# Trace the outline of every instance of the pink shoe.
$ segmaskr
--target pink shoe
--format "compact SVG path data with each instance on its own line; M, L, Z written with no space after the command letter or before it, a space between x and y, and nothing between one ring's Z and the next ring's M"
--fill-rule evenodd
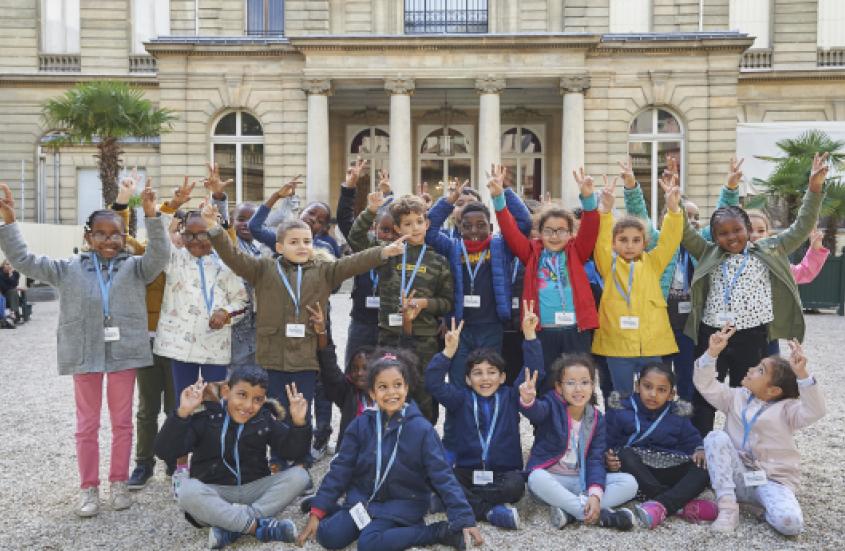
M640 523L646 528L653 529L660 525L666 518L667 512L664 506L660 503L656 501L647 501L643 503L635 506L635 513Z
M718 502L718 514L716 519L711 525L711 529L717 532L726 533L731 533L735 531L739 523L739 506L734 498L723 497Z
M718 515L718 508L716 503L709 500L697 499L693 499L686 504L678 516L691 523L711 522L715 521Z

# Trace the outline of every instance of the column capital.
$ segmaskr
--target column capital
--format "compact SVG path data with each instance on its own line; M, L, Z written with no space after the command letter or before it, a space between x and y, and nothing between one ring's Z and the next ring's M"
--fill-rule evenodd
M400 77L390 78L385 79L384 87L390 94L407 95L413 95L415 88L415 82L412 78Z
M590 76L586 74L582 74L578 75L571 75L560 77L560 90L562 94L569 93L583 93L590 88Z
M310 79L303 79L301 85L303 91L310 95L331 95L332 88L331 79L324 79L312 78Z
M506 88L506 81L503 77L491 75L487 75L487 76L475 79L475 88L477 93L482 94L499 94Z

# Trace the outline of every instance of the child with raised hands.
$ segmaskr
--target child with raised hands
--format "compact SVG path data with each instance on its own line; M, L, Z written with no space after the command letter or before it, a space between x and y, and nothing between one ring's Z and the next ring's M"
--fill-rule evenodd
M791 358L787 360L779 356L770 356L748 369L740 388L732 388L717 379L716 360L739 330L726 326L709 336L707 350L697 361L694 376L695 386L707 402L726 415L724 429L711 431L704 439L704 449L712 487L717 496L719 513L711 528L721 532L732 532L739 524L738 502L748 502L765 508L765 519L776 531L788 536L798 535L803 529L803 516L795 494L800 488L800 455L794 439L794 433L822 418L826 412L822 392L816 380L807 369L807 359L798 340L790 340Z
M191 453L190 478L182 481L178 497L178 505L195 524L210 527L208 539L210 549L220 549L248 533L263 542L281 541L294 542L297 534L295 524L289 519L279 521L274 517L303 492L310 483L310 475L299 465L271 475L266 458L268 446L277 456L293 460L302 459L309 449L310 429L306 422L307 402L294 384L286 386L287 411L274 401L267 399L268 377L264 370L256 366L239 366L234 369L229 378L220 388L220 396L215 399L203 400L207 384L200 375L195 383L182 389L179 407L174 415L170 415L156 438L156 454L166 462Z
M647 232L642 220L630 216L615 220L611 211L614 200L615 178L602 192L603 213L594 255L597 268L605 283L599 310L599 327L594 334L592 352L606 358L614 391L631 395L635 375L643 365L661 361L661 357L678 352L669 321L666 302L660 286L660 278L680 243L684 220L680 205L680 189L677 184L677 174L671 174L659 182L665 193L667 209L658 243L651 251L646 251Z
M790 270L797 284L807 284L812 282L822 270L830 252L823 244L824 233L815 227L809 235L809 246L800 264L790 264ZM751 225L750 241L755 243L762 239L772 237L771 223L768 216L761 210L747 210Z
M479 348L468 354L462 386L451 377L450 364L458 350L461 332L464 328L464 320L457 324L451 319L451 331L446 333L444 351L433 358L426 371L425 380L426 388L436 400L444 406L453 419L453 429L460 438L456 439L454 471L474 512L476 520L486 520L496 526L507 529L519 529L519 516L516 508L508 506L519 501L524 493L523 461L519 427L519 392L517 386L505 386L506 373L504 361L499 353L489 348ZM525 336L523 347L525 369L516 384L530 378L534 384L543 379L542 348L536 336L537 317L533 304L526 303L523 309L525 313L522 326Z
M57 337L57 359L59 375L73 375L76 416L76 446L81 492L75 513L85 518L99 513L99 449L98 434L104 381L108 395L108 406L112 432L109 474L110 490L109 505L116 510L129 508L132 502L127 489L132 441L132 410L136 369L151 365L153 360L150 352L145 301L146 285L153 281L166 266L169 246L164 221L157 218L155 195L148 180L141 197L148 237L148 246L143 256L133 256L125 251L126 229L120 217L111 210L95 210L86 221L84 238L89 250L64 261L30 253L16 221L13 196L8 186L0 182L0 215L5 223L0 228L0 249L14 268L24 275L47 283L57 288L60 298Z
M588 353L591 348L593 331L598 325L596 307L584 266L592 255L598 231L597 203L593 191L593 179L582 172L575 174L580 191L579 195L584 212L578 234L574 234L574 217L569 210L551 206L543 208L538 215L539 239L530 239L523 234L505 201L503 187L508 171L503 167L497 167L488 183L497 219L508 247L525 267L522 299L538 306L538 337L542 345L546 369L563 353Z
M298 540L300 545L315 537L319 544L328 549L341 549L357 541L359 551L401 550L415 547L439 544L458 549L465 549L465 538L471 537L478 547L483 542L472 511L445 458L438 434L410 398L416 378L416 368L406 354L380 350L371 356L367 376L367 390L376 407L365 411L348 426L340 448L311 503L309 519ZM429 508L432 488L444 502L448 520L426 524L424 518Z
M577 520L582 522L620 530L633 529L634 514L628 509L612 509L634 498L637 491L637 482L629 473L607 473L604 464L606 446L605 419L596 406L596 370L591 357L586 354L561 356L553 363L547 375L554 388L538 398L536 379L528 378L519 386L521 410L534 426L535 437L526 468L528 475L527 484L532 495L542 503L549 506L552 526L559 529Z
M698 261L691 287L692 309L684 332L697 342L696 354L700 356L708 345L709 337L727 323L738 330L716 362L720 381L729 375L731 386L738 387L749 368L757 365L767 354L768 343L777 339L803 338L805 327L801 303L795 280L790 272L788 255L806 241L817 221L823 198L824 184L829 170L826 153L814 158L805 195L795 221L789 228L775 236L761 239L755 243L751 241L752 224L746 211L738 207L717 208L711 216L710 225L713 243L707 241L688 224L684 230L683 245ZM694 423L704 436L713 428L714 410L697 392L694 397Z
M607 429L606 465L610 472L627 472L636 478L640 491L648 500L635 508L636 516L644 527L652 529L661 524L668 516L676 514L690 522L713 521L716 517L716 505L711 501L696 499L708 486L709 480L705 465L701 436L690 420L691 408L689 402L675 399L675 376L670 367L662 363L654 363L641 368L636 385L636 392L630 396L623 396L615 392L610 397L606 411Z

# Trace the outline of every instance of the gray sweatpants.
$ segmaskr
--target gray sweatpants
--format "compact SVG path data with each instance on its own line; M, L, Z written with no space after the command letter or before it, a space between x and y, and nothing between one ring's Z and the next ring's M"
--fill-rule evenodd
M245 533L256 518L273 517L281 511L303 492L310 482L310 476L306 470L297 466L240 486L218 485L210 485L193 478L185 479L179 488L178 506L200 523L234 532Z

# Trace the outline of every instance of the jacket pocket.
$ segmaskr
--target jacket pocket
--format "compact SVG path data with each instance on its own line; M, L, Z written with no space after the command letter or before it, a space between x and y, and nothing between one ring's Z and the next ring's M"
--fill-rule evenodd
M112 343L111 348L111 355L114 360L142 359L150 357L149 340L146 319L140 316L115 316L114 321L120 332L120 339Z
M257 327L256 332L257 337L256 342L256 353L261 356L263 362L271 364L280 365L282 358L282 346L280 329L277 327Z
M72 321L59 325L57 332L57 353L60 365L73 366L82 366L86 344L85 323L83 319Z

